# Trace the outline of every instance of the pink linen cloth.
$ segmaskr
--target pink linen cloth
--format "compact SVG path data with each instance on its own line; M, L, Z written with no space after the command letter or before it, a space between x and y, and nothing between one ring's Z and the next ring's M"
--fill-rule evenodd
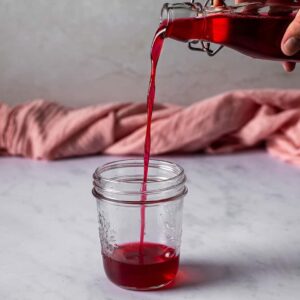
M188 107L169 104L156 104L153 116L151 153L154 155L175 152L184 153L202 151L209 153L226 153L256 146L265 143L267 150L273 155L289 162L300 165L300 90L279 90L265 89L263 90L240 90L228 92L198 102ZM143 154L146 123L146 103L127 103L100 105L74 109L65 107L59 104L42 100L36 100L25 104L10 107L4 103L0 103L0 150L3 155L15 155L38 159L44 159L49 160L102 153L118 155Z

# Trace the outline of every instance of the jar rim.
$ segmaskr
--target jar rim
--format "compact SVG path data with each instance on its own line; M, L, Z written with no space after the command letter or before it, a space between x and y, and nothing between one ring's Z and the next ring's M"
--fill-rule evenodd
M184 197L188 192L188 190L186 186L185 185L183 191L179 194L175 196L170 197L157 200L149 200L147 199L146 201L140 200L136 201L128 200L119 200L106 197L102 195L100 198L99 195L95 189L95 188L92 189L92 193L94 196L96 198L100 200L105 201L111 202L117 204L122 204L139 206L146 205L144 206L156 204L173 201L181 197Z
M114 179L110 179L102 176L99 176L106 171L113 169L119 168L120 164L123 167L129 167L133 166L137 164L140 165L144 165L144 161L141 159L128 159L124 160L119 160L107 163L100 167L98 167L92 177L96 180L101 178L101 181L105 181L104 182L117 184L121 182L124 183L129 183L127 184L133 183L129 180L125 180L123 178L122 181ZM172 177L160 180L159 182L167 182L175 180L184 174L184 170L182 167L175 163L169 161L163 160L150 159L149 162L149 169L152 165L153 168L155 162L160 163L155 166L161 169L168 170L172 171L171 169L172 167L174 172L175 169L179 170L179 173ZM155 182L147 182L147 185L150 185ZM161 166L163 166L164 164L165 168Z
M147 181L147 188L145 192L140 188L137 189L137 185L142 185L144 161L143 159L126 159L124 160L119 160L107 163L102 166L97 168L93 175L94 183L93 194L96 198L124 204L131 204L140 205L151 204L175 200L179 197L183 196L188 192L185 183L186 179L183 168L177 164L169 161L164 160L150 159L149 164L149 170L157 170L165 175L155 177L151 176L149 181ZM114 177L116 176L106 176L105 172L113 171L117 169L128 168L135 168L139 168L138 176L133 181L131 176ZM128 196L138 198L134 200L120 199L123 196ZM145 195L147 199L146 201L141 200L138 195ZM172 189L174 190L171 195L168 191ZM152 197L155 196L156 199L148 199ZM123 188L125 183L126 189Z

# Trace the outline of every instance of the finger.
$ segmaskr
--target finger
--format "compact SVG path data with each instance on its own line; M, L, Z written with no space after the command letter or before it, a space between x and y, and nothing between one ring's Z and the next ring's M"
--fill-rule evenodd
M300 50L300 11L298 11L295 18L290 24L286 30L286 31L282 39L281 45L281 49L284 54L288 56L292 56Z
M287 72L291 72L295 69L296 63L292 62L283 62L282 64L285 71Z

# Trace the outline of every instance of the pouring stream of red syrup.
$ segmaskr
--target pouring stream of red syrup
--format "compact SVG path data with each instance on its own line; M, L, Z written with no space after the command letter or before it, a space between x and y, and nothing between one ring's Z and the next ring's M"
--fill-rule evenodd
M142 188L142 202L147 202L147 190L148 172L150 156L151 146L151 127L152 115L153 107L155 99L155 95L156 85L155 87L157 65L160 57L164 42L164 36L166 29L163 23L157 31L154 37L151 50L151 74L149 84L147 99L147 123L145 139L144 148L144 170ZM140 263L143 263L143 249L145 233L145 223L146 215L145 217L146 209L145 204L141 204L141 210L140 241Z

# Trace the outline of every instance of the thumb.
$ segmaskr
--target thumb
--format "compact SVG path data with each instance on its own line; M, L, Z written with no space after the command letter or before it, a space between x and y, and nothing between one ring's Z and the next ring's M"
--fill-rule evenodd
M298 12L295 17L295 18L290 24L286 30L286 31L282 39L281 45L281 49L284 54L288 56L291 56L297 53L300 49L300 11L298 11Z

